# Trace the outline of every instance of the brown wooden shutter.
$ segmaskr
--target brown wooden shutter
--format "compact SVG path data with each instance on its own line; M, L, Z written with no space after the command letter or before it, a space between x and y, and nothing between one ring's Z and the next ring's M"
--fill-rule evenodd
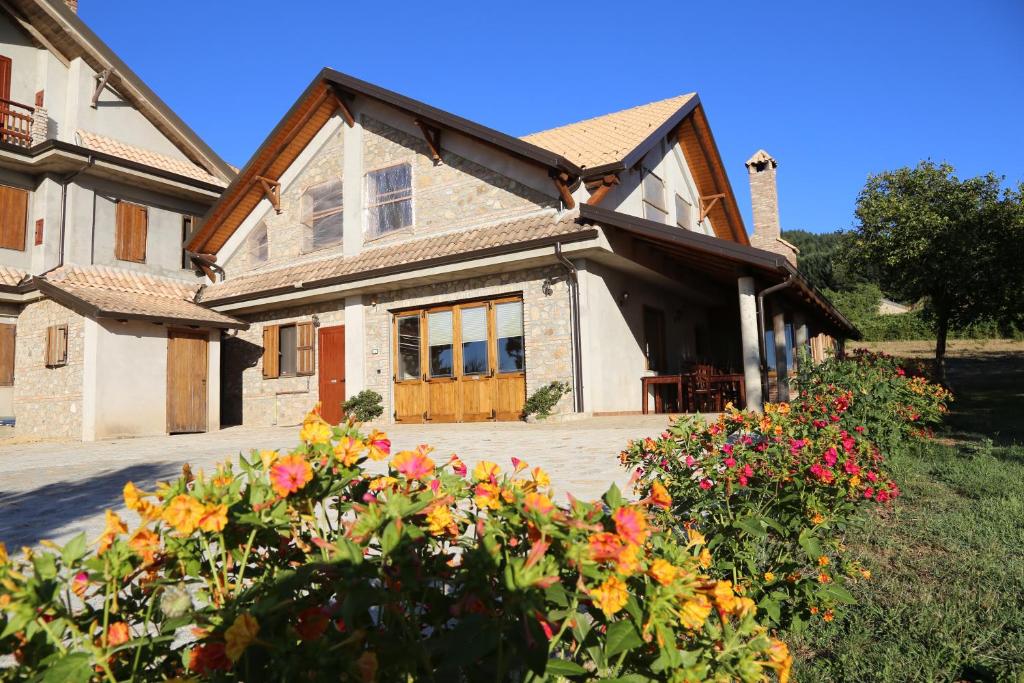
M148 213L146 207L124 201L119 201L116 206L115 257L120 260L144 263L146 258L146 245L148 226Z
M13 386L14 382L16 326L12 324L0 324L0 386Z
M55 325L47 328L46 346L45 351L44 362L47 367L56 367L65 365L67 362L67 352L68 330L67 325Z
M263 357L262 361L264 378L277 378L279 375L279 325L266 325L263 330Z
M315 367L314 346L314 328L312 322L296 323L296 369L296 375L310 375L314 374Z
M0 248L11 249L21 251L25 250L25 235L26 231L29 193L24 190L0 185Z

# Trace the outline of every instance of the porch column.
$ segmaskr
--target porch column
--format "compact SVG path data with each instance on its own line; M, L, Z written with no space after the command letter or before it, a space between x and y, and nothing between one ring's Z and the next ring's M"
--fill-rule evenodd
M763 402L761 382L760 361L755 283L753 277L746 276L738 278L739 311L742 355L747 409L758 411L763 410Z
M799 359L801 353L809 352L808 345L809 335L805 315L801 312L794 312L793 316L794 338L794 350L795 358ZM799 368L799 360L797 360L797 365Z
M777 384L777 393L776 400L780 402L789 402L789 389L787 355L786 324L784 312L780 309L774 313L773 318L774 341L776 362Z

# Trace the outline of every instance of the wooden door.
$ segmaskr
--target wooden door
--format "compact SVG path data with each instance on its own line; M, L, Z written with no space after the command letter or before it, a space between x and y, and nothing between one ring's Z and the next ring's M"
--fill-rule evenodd
M427 310L425 343L426 355L425 379L426 384L427 420L437 422L456 422L460 420L456 356L455 310L451 307Z
M205 432L207 428L207 393L208 341L207 335L202 332L168 330L167 382L167 428L169 433Z
M423 347L423 333L425 316L422 311L395 315L394 321L393 336L394 341L393 352L395 371L393 378L394 388L394 419L398 422L423 423L427 418L427 399L425 377L425 351Z
M492 321L495 356L495 419L502 421L517 420L521 418L526 396L525 357L525 339L523 319L523 304L521 299L513 297L493 301Z
M342 405L346 401L345 379L345 330L344 325L319 329L319 394L321 405L321 416L332 425L340 424L344 417Z
M456 326L457 330L457 359L458 409L462 421L480 421L493 419L495 415L494 351L491 343L493 326L490 303L484 302L459 306L457 310Z

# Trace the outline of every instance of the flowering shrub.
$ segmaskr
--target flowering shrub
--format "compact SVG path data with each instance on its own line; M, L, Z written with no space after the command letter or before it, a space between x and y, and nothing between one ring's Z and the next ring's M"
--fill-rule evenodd
M626 503L613 486L601 502L555 506L547 473L514 459L509 472L490 462L480 462L470 474L456 456L437 462L427 446L394 454L384 433L363 434L353 423L333 428L313 412L302 425L301 444L290 454L264 450L219 467L213 476L184 477L146 493L127 483L124 503L142 519L135 530L111 511L95 552L88 552L84 536L15 561L0 552L0 654L13 654L17 663L0 678L50 681L143 680L196 677L220 680L600 680L787 680L791 661L785 645L769 636L744 585L705 574L713 566L707 545L697 534L683 540L652 527L652 512L674 505L660 487L642 503Z
M666 516L689 538L708 538L705 562L711 575L745 586L746 592L775 624L790 627L817 615L831 621L835 608L854 602L845 585L849 580L866 579L870 573L844 558L843 536L860 506L886 503L900 492L883 470L881 452L863 436L863 429L843 430L841 416L849 407L849 395L815 397L811 404L827 418L817 420L815 411L797 411L787 404L766 405L764 414L731 409L709 425L700 417L682 417L657 439L634 440L621 455L622 463L637 470L637 488L648 496L668 495L674 501Z

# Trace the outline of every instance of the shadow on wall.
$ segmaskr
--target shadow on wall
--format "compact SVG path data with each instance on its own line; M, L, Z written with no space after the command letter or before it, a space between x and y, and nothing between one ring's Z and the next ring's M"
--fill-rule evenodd
M222 339L221 366L221 426L243 425L243 375L245 370L256 367L262 355L263 347L236 336L226 336Z
M123 505L122 488L130 480L143 489L152 490L157 481L170 479L180 474L180 465L173 463L146 463L119 469L108 470L86 479L55 482L31 490L12 492L0 491L0 540L6 544L9 550L32 545L58 534L62 537L75 535L85 527L74 523L83 522L109 508L117 509ZM99 535L99 531L90 534L88 541L92 542ZM133 515L127 522L131 525L134 520Z

